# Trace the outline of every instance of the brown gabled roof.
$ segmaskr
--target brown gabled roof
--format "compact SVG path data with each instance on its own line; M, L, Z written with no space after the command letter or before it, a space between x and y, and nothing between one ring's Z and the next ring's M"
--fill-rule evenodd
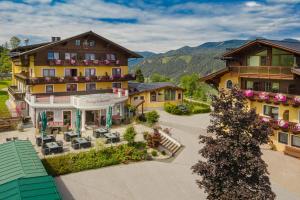
M179 87L175 84L170 82L161 82L147 83L129 82L128 81L129 92L130 90L130 95L137 94L144 92L149 92L154 91L159 89L170 88L181 90L185 90L183 88Z
M223 54L223 58L230 57L231 55L236 53L250 46L257 44L262 44L274 47L287 51L291 53L298 54L300 55L300 41L290 41L282 40L284 41L275 40L261 39L257 39L252 41L251 41L237 48L227 52Z
M202 77L198 80L203 81L211 80L211 79L220 77L230 71L229 70L226 66L225 68L223 68L217 71Z
M122 50L126 52L130 57L131 58L142 58L142 56L128 49L101 36L97 34L92 31L89 31L78 35L61 40L56 42L46 43L45 44L40 46L37 43L38 47L31 49L27 51L22 52L19 54L17 55L23 55L35 53L42 49L49 47L55 46L56 45L61 44L70 40L71 40L82 37L82 36L90 34L116 47L117 48ZM30 46L32 46L31 44ZM16 52L15 50L14 52Z

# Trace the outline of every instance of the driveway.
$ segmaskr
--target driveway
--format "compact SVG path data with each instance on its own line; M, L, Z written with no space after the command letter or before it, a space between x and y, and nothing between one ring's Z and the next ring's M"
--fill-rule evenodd
M202 145L198 144L198 134L206 134L205 130L209 122L209 114L204 114L185 117L170 115L160 110L160 124L163 126L171 127L173 136L179 140L185 147L179 155L171 162L149 161L126 165L120 165L94 170L92 170L61 176L56 179L58 187L62 194L64 199L87 199L92 200L96 199L107 200L151 200L155 199L170 200L183 200L181 199L194 200L205 199L206 196L203 191L198 188L194 181L199 177L192 174L190 168L199 158L198 151ZM300 182L296 180L300 179L300 161L296 159L283 155L282 153L264 150L264 160L268 163L273 189L277 195L277 199L282 199L293 200L300 199L300 191L296 188L300 188Z

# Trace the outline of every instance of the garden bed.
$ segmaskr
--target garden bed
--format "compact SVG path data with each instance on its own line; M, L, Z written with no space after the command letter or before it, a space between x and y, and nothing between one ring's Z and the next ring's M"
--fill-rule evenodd
M89 151L85 152L75 153L71 153L64 155L52 157L48 157L41 160L48 173L53 176L57 176L86 170L99 168L123 163L134 162L148 159L147 158L147 152L145 143L139 142L133 145L129 145L125 144L102 149L97 151L98 150L93 149Z

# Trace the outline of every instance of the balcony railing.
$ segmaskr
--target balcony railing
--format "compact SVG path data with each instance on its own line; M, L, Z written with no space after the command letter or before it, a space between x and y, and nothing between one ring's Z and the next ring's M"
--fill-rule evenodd
M270 123L271 127L276 130L280 130L279 129L286 132L291 132L295 134L300 134L300 123L291 122L286 120L281 119L279 120L274 119L270 117L260 116L259 115L259 119L263 122L268 123Z
M282 79L293 79L293 75L292 70L291 72L292 67L284 66L231 66L232 71L238 73L238 74L240 77L259 78L272 78L277 79L275 78Z
M100 66L98 65L104 66L102 65L109 66L116 66L120 65L120 61L118 60L82 60L74 59L62 60L59 59L55 60L48 60L49 65L52 66Z
M8 89L8 93L16 100L20 100L18 101L24 100L25 94L25 93L18 90L17 87L18 86L9 86Z
M243 90L244 96L250 100L253 101L263 102L267 103L271 103L276 105L280 104L285 105L290 105L295 107L299 107L300 105L300 96L293 95L289 94L275 93L260 91L247 90Z
M77 83L96 82L113 82L126 81L135 80L135 75L131 74L124 74L126 75L102 76L77 76L71 77L73 76L59 77L42 77L30 78L26 78L25 80L28 85L45 84L51 84L70 83ZM22 77L17 76L20 78Z

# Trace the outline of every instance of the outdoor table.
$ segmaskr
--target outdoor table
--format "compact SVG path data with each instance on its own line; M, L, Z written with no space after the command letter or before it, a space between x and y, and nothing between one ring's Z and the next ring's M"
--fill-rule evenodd
M43 138L41 137L37 137L36 140L36 144L39 146L41 146L43 142L45 144L50 142L54 142L55 140L55 138L53 136L49 135L45 136Z
M59 153L63 151L63 150L62 146L58 145L58 143L56 142L48 142L50 143L46 143L43 149L43 154L47 155L53 153Z
M105 133L104 135L107 139L107 143L112 143L119 142L120 139L119 138L116 134L112 133L108 132L110 133Z
M105 133L108 133L108 130L104 128L97 128L99 129L95 129L93 132L93 136L96 138L101 137L103 137Z
M65 132L64 135L64 140L68 142L72 140L70 139L77 137L78 136L77 133L70 131L69 132Z
M91 147L91 142L85 138L75 138L73 141L72 147L75 149L82 148L86 148Z

